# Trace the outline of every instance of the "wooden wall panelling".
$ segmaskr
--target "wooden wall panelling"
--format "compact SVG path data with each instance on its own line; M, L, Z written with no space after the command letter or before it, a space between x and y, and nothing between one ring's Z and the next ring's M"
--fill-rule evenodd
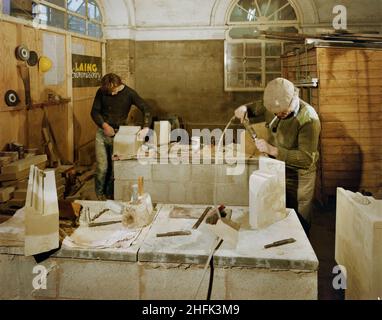
M304 53L300 54L299 60L296 56L283 57L283 74L292 81L296 79L296 70L308 71L312 75L316 71L319 79L319 88L311 91L311 103L318 110L322 125L322 130L320 142L321 148L321 158L319 166L318 181L317 185L323 198L336 194L336 187L340 186L357 191L366 190L371 192L380 193L382 186L382 137L381 133L382 105L382 51L353 48L314 48L308 52L308 59Z
M72 36L68 34L66 36L66 54L67 58L66 73L67 92L66 95L72 99L67 105L67 139L66 139L68 147L67 152L67 158L69 162L74 163L74 117L73 94L73 90L72 67Z
M73 88L73 104L74 126L74 148L77 159L80 148L88 148L89 144L95 140L96 126L90 116L91 110L95 95L99 87L90 87L88 88ZM88 40L72 37L72 44L84 48L83 54L91 56L103 57L103 66L105 57L101 53L105 50L101 47L104 45L100 42Z

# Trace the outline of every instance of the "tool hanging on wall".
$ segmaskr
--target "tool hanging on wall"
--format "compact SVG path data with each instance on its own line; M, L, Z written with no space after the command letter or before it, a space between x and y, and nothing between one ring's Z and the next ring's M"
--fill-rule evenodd
M30 52L28 48L24 45L21 45L16 48L15 53L17 59L23 61L28 61L28 60L30 57Z
M27 59L27 64L32 67L37 65L39 61L39 59L38 55L35 51L31 51L30 54L28 61Z
M8 106L10 107L14 107L18 105L20 101L20 100L17 94L14 90L8 90L5 94L4 98L7 105Z
M30 80L29 68L24 64L18 64L17 66L18 70L23 82L25 91L25 103L28 108L31 108L32 103L31 99Z

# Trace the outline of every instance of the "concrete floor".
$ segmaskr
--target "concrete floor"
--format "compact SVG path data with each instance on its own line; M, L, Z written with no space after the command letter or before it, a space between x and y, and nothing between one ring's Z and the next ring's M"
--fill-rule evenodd
M316 206L312 219L312 225L310 233L310 240L313 248L319 260L318 283L318 296L319 300L344 300L344 290L335 290L332 285L332 282L335 275L332 273L333 269L337 264L334 259L335 253L335 225L336 211L335 204L331 203L326 207Z

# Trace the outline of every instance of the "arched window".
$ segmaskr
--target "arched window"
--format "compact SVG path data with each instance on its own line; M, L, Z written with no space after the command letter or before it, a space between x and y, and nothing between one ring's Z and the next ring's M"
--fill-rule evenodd
M295 11L289 0L238 0L231 8L227 23L229 27L226 35L225 48L225 87L226 91L259 91L263 90L268 82L281 75L281 61L280 56L283 54L285 41L265 39L262 35L262 31L277 32L298 33L299 22Z
M63 29L97 38L103 38L102 25L102 17L100 9L96 1L94 0L37 0L33 1L29 0L3 0L3 13L15 17L30 20L37 24L50 26Z

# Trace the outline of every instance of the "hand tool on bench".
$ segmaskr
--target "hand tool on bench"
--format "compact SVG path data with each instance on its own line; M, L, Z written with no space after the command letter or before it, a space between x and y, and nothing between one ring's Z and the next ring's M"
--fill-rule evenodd
M159 237L167 237L178 236L182 236L191 235L191 231L175 231L171 232L165 233L160 233L155 236Z
M197 229L203 221L206 216L212 208L213 207L207 207L203 213L199 218L192 228L193 229Z
M263 247L266 249L274 247L282 246L283 245L292 243L296 242L296 240L292 238L288 239L277 241L273 243L266 245Z

